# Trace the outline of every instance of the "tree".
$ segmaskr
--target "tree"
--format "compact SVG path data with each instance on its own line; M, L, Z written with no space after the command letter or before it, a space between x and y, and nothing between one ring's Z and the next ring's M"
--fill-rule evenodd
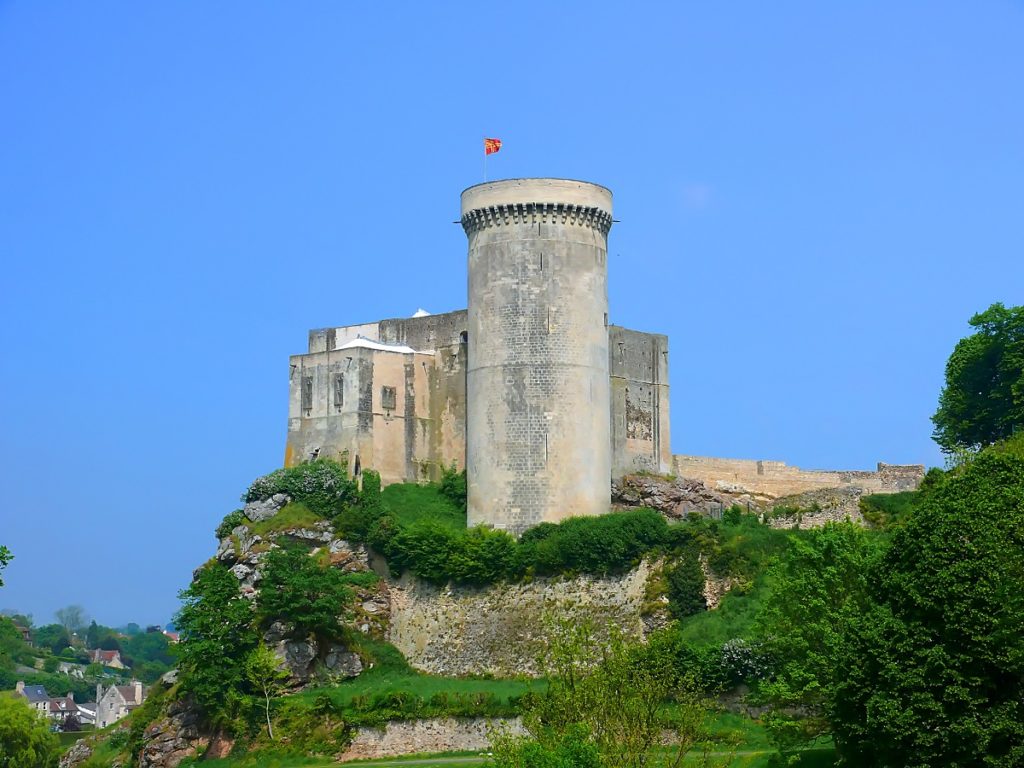
M938 409L931 419L935 425L934 438L947 454L960 450L975 450L1011 436L1015 430L1024 429L1024 306L1007 308L996 302L983 312L973 316L969 322L976 332L958 342L946 365L945 384L940 396Z
M10 551L6 546L0 545L0 574L4 570L13 558L13 556ZM1 588L4 584L2 577L0 575L0 586Z
M773 673L759 688L770 709L764 719L773 743L784 754L829 732L833 726L829 717L835 698L836 685L848 674L841 661L850 620L870 609L871 597L868 580L882 553L878 537L849 522L828 524L824 528L809 532L807 538L794 539L786 554L771 573L775 586L759 620L759 630L774 667Z
M71 634L79 633L86 628L87 617L83 608L78 605L71 605L54 612L58 623L62 626Z
M239 594L237 579L225 566L212 561L199 570L190 586L178 595L184 603L174 620L182 638L177 647L183 692L192 694L202 711L205 721L213 727L225 727L239 712L244 700L242 689L245 682L244 662L248 654L257 644L258 638L252 627L253 612L251 603Z
M0 767L5 768L51 768L57 764L59 744L56 736L50 732L46 721L38 716L21 697L0 697Z
M564 766L568 768L638 768L650 763L655 752L662 752L661 742L666 731L672 733L672 747L658 765L679 766L701 732L705 709L689 680L680 678L673 663L670 643L651 642L649 646L629 642L614 626L609 626L607 641L597 638L589 622L564 619L547 623L547 645L540 661L549 685L527 705L523 720L530 737L523 739L500 734L495 740L494 749L498 768Z
M33 630L33 640L38 646L50 649L55 655L59 654L71 644L71 638L67 629L59 624L51 624L40 627Z
M337 637L341 630L340 621L351 599L351 593L344 582L344 576L340 571L325 566L299 546L286 546L267 553L257 608L266 622L279 620L292 624L298 633L311 633L324 638Z
M288 672L281 668L282 661L277 655L263 644L259 644L248 655L245 662L245 674L252 686L263 695L265 703L265 714L270 740L274 739L270 713L270 706L271 698L279 694L283 689L283 683L288 677Z
M875 607L854 618L840 662L845 674L836 685L831 717L837 746L847 764L862 766L984 766L996 768L1024 765L1024 596L1020 586L1024 581L1024 440L1016 439L1016 450L999 446L985 450L962 467L945 475L925 496L905 524L897 528L873 586Z

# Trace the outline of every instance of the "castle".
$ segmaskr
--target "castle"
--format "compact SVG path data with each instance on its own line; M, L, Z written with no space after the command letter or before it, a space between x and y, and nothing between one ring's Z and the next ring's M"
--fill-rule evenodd
M438 479L442 468L454 465L468 472L468 525L486 524L518 534L537 523L608 512L611 481L631 472L673 473L714 483L765 487L775 491L835 486L855 482L880 492L916 487L924 468L880 465L878 472L807 472L778 463L673 456L670 450L668 337L610 325L607 295L607 237L613 222L611 191L589 182L542 178L497 181L467 188L461 195L461 223L468 239L468 309L310 331L307 353L290 357L290 390L286 466L320 457L345 459L354 473L369 467L379 472L384 484Z

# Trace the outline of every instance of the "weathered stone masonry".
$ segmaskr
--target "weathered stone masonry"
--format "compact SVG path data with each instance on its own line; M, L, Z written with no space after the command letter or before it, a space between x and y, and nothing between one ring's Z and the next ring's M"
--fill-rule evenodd
M286 466L319 457L345 459L353 471L366 467L380 471L384 483L436 480L446 465L468 469L470 524L485 523L518 533L539 522L608 511L610 481L638 471L695 478L717 488L737 488L772 497L852 484L883 493L917 487L924 467L880 465L877 472L808 472L779 463L671 455L667 337L609 325L607 298L607 237L612 224L612 192L595 184L557 179L517 179L478 185L462 192L462 223L468 237L469 309L309 331L308 352L290 358L290 396Z

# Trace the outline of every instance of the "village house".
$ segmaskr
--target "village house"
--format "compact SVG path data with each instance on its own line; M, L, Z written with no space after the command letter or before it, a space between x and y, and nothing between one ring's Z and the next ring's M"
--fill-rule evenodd
M78 717L81 724L86 725L94 725L96 721L97 702L86 702L77 704L78 710Z
M130 684L125 686L113 685L104 689L101 683L97 685L96 698L96 728L103 728L120 720L145 701L146 692L140 681L134 680Z
M39 685L26 685L23 680L16 683L15 695L25 698L34 711L62 727L72 718L76 718L81 722L79 709L74 699L73 693L69 692L66 697L50 697L45 688Z
M49 716L49 704L50 696L44 687L40 685L26 685L23 680L16 683L15 695L25 698L31 707L42 716Z
M116 650L108 650L96 649L89 651L89 658L91 663L98 663L103 666L118 669L123 669L127 668L123 662L120 655L120 651Z

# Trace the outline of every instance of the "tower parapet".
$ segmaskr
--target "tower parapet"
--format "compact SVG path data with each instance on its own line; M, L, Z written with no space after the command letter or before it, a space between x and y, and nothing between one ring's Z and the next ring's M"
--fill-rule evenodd
M470 525L487 524L519 533L541 522L609 511L609 478L611 474L607 286L607 237L612 221L611 191L596 184L560 179L515 179L477 185L462 192L462 223L469 241L469 285L466 452Z

